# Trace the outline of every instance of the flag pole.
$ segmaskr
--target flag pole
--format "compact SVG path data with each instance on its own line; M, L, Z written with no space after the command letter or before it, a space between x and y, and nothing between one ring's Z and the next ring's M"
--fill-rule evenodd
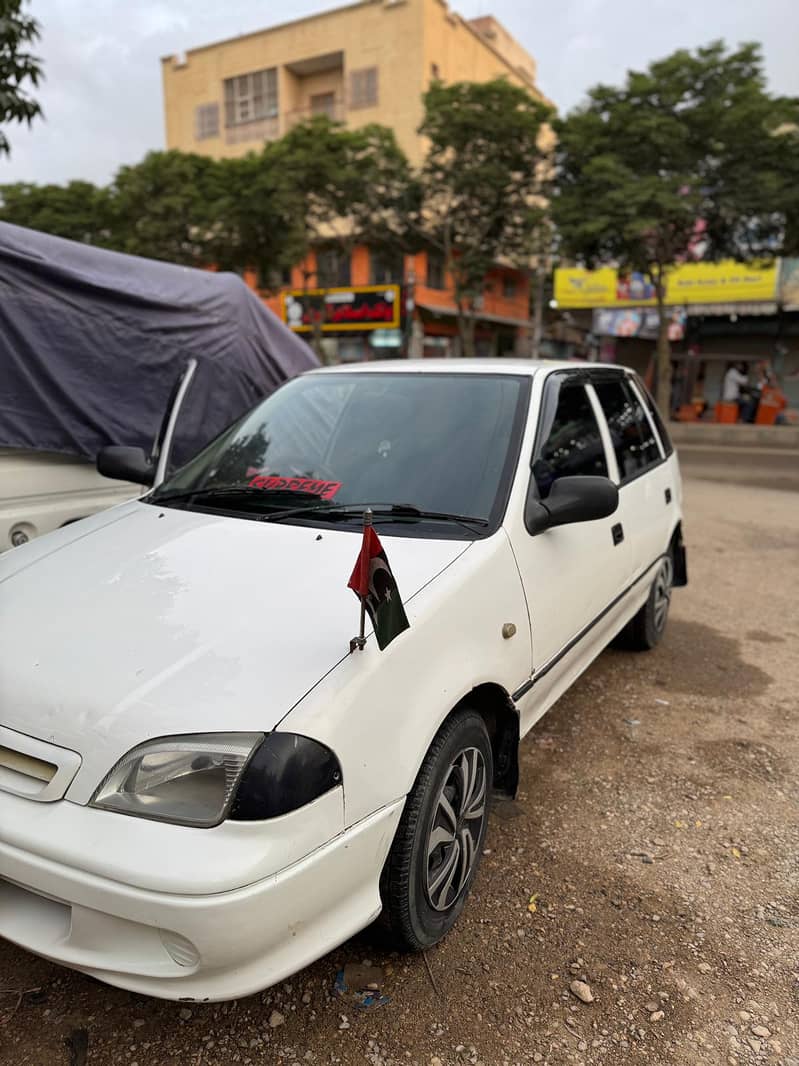
M351 639L350 644L350 654L357 650L363 650L366 644L365 631L365 618L366 612L365 599L361 596L360 609L360 630L359 635ZM364 539L365 537L366 529L372 525L372 512L369 507L364 511L363 518Z

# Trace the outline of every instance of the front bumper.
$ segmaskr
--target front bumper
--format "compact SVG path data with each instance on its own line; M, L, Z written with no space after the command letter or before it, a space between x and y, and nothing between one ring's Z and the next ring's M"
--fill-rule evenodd
M282 871L235 890L199 895L144 889L43 857L0 839L0 935L32 952L84 972L113 985L168 999L219 1000L243 997L278 982L329 951L368 924L380 912L379 877L403 808L403 800L381 809Z

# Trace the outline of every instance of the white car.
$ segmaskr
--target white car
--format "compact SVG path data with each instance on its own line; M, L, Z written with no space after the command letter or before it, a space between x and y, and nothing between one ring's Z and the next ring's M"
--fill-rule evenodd
M608 366L527 361L431 361L318 370L285 385L151 493L0 556L0 937L120 987L170 999L217 1000L244 996L277 982L324 954L383 914L401 945L422 950L447 934L463 907L483 850L490 794L513 795L518 783L518 741L616 635L635 648L652 648L664 633L672 585L686 583L678 460L650 398L632 372ZM358 648L359 602L347 585L362 544L363 511L369 506L410 623L380 650L370 627ZM148 475L144 455L118 448L103 458L103 471L137 482Z

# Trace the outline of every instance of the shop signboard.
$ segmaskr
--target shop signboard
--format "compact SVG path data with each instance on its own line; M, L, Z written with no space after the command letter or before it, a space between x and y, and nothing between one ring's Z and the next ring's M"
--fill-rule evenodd
M787 258L782 261L780 280L779 297L780 302L786 310L799 310L799 258Z
M657 338L659 318L656 308L598 308L593 311L592 333L601 337L635 337L647 339ZM668 310L668 335L670 341L678 341L683 339L685 332L686 312L684 307L675 307Z
M401 302L399 285L383 285L309 290L294 290L283 293L281 298L282 316L290 328L299 333L311 333L318 322L323 333L396 329L400 328Z
M676 266L668 270L666 285L666 305L679 305L769 301L776 300L778 272L778 261L767 264L744 264L728 260L716 263L689 263ZM577 268L558 268L555 272L554 296L559 306L565 308L585 308L651 306L656 304L654 285L649 274L604 267L593 271Z

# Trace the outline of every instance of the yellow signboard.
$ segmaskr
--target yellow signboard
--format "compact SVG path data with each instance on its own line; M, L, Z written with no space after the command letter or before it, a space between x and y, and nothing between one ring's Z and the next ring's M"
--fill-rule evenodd
M673 305L771 301L776 299L778 268L777 261L767 266L753 266L729 260L716 263L694 263L678 265L668 270L666 288L666 304ZM560 268L555 271L554 295L560 307L581 308L651 306L656 303L653 283L649 275L606 267L591 271L579 268Z

